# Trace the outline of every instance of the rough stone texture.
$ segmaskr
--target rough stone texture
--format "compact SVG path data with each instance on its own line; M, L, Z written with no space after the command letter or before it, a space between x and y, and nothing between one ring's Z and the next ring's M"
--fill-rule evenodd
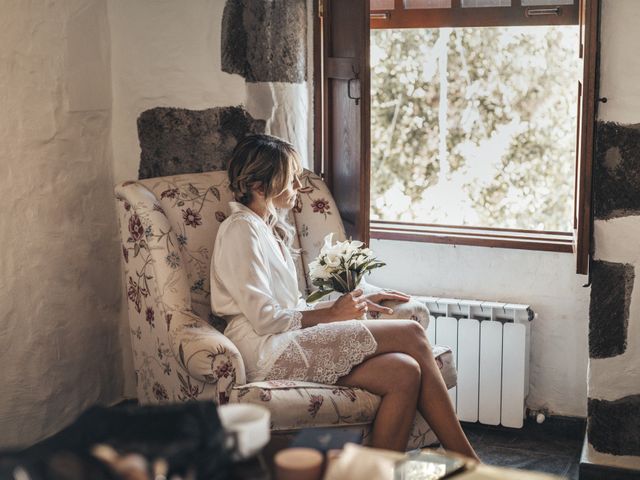
M590 318L589 327L589 349L591 358L607 358L619 355L625 352L627 344L627 329L629 318L629 309L632 293L635 273L632 265L595 260L592 265L592 282L589 314Z
M623 216L640 215L640 124L626 126L611 122L598 122L596 134L596 156L594 166L594 214L597 219L609 219Z
M240 74L249 82L277 82L300 83L306 81L307 8L305 0L228 0L225 6L222 24L222 50L221 55L222 71Z
M241 107L219 107L196 111L184 109L159 107L143 112L138 119L138 132L141 149L141 159L138 178L143 179L163 176L225 169L231 153L237 142L247 134L264 132L265 122L261 120L255 120Z
M594 399L588 399L588 437L591 444L597 451L617 455L640 455L640 395L632 395L613 401Z

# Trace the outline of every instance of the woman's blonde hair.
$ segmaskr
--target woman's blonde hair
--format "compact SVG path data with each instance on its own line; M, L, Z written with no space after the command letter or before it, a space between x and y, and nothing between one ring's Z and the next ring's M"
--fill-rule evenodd
M291 248L295 233L295 229L286 221L287 211L279 211L272 206L270 200L284 192L294 175L302 170L299 154L289 142L274 136L263 134L258 134L245 137L235 146L228 169L229 186L236 200L247 206L253 199L253 188L262 185L271 213L268 223L277 235Z

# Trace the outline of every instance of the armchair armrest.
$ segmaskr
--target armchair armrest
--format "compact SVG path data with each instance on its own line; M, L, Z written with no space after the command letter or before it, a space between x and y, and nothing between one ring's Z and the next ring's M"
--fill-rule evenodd
M393 309L393 314L386 314L378 312L371 312L372 316L375 313L377 316L371 318L388 319L409 319L414 320L421 324L425 331L428 327L430 318L428 309L424 303L412 298L408 302L388 301L381 302L382 305Z
M429 327L430 313L425 303L412 297L408 302L390 301L385 301L381 302L382 305L393 309L393 314L386 314L379 312L371 312L367 315L373 319L411 319L416 321L422 325L425 330ZM361 285L365 294L376 293L385 290L369 283L363 283Z
M178 362L190 376L200 381L215 385L217 392L217 399L220 403L224 403L228 400L230 391L234 385L246 383L246 376L244 364L240 353L234 344L225 336L195 314L189 311L175 311L170 313L169 326L169 342L173 353Z

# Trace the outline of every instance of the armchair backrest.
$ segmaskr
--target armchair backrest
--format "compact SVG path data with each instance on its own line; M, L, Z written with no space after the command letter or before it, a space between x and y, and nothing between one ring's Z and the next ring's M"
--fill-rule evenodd
M146 403L189 400L209 396L217 401L228 399L230 389L236 381L243 383L245 379L239 353L225 337L209 325L223 332L224 322L210 313L210 258L219 226L229 213L229 203L232 199L226 172L216 171L124 182L116 187L128 308L139 401ZM296 261L300 292L307 294L307 265L316 256L326 234L333 231L338 239L345 238L342 222L326 185L314 173L306 172L302 177L303 186L290 218L298 234L293 246L302 250ZM204 347L197 339L206 337Z
M135 254L136 242L132 242L133 237L147 239L149 244L163 244L166 248L159 262L163 268L155 275L173 275L175 302L184 302L183 308L192 310L222 331L224 325L211 314L209 273L211 256L215 240L220 224L229 214L229 203L233 198L228 186L227 171L216 171L155 178L133 182L125 182L116 188L116 192L123 205L125 217L121 216L121 227L125 264L129 255ZM295 226L298 234L293 247L301 250L301 255L296 258L299 288L303 294L309 293L311 284L307 281L308 264L317 254L328 232L334 232L336 240L345 238L344 228L332 197L323 181L312 172L306 171L301 179L303 185L289 219ZM134 297L130 296L131 308L137 308Z

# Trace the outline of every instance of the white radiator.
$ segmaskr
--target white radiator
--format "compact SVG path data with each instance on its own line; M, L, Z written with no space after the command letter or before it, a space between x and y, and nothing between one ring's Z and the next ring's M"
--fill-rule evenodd
M523 305L429 297L419 297L429 308L432 317L426 333L431 343L451 347L456 361L458 376L457 387L449 391L459 419L463 421L518 428L522 427L525 414L525 401L528 393L529 381L530 325L535 315L528 305Z

